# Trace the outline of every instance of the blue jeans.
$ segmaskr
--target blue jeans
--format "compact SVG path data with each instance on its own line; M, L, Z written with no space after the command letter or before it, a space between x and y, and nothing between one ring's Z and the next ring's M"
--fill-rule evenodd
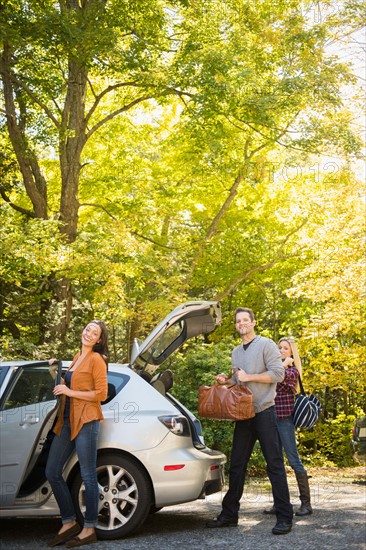
M284 450L291 468L293 469L295 473L300 472L305 472L305 469L303 465L299 456L297 448L295 432L295 428L293 422L292 417L288 417L283 419L277 419L277 426L282 446Z
M237 520L240 506L240 500L243 493L247 466L256 441L259 440L262 451L267 464L267 473L271 483L277 517L277 521L292 523L293 509L291 504L281 445L276 425L275 408L273 406L257 414L253 419L237 421L235 425L229 477L229 488L223 500L220 518L227 520Z
M75 449L76 450L80 467L81 475L85 488L85 501L86 507L84 521L84 527L88 528L96 526L98 521L98 511L99 495L97 475L96 471L97 449L97 444L100 427L100 423L98 419L84 424L82 428L74 440L70 442L70 424L69 419L65 419L60 436L54 436L49 454L46 469L46 476L50 484L59 507L63 525L76 519L76 515L71 495L67 484L62 475L63 470L65 463Z

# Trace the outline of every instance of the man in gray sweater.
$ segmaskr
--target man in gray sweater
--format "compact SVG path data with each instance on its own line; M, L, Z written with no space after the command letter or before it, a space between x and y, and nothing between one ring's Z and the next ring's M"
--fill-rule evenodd
M241 498L243 493L247 466L253 450L255 442L259 441L267 466L267 472L272 486L272 490L277 517L277 522L271 533L278 535L290 532L292 525L293 510L290 499L282 451L276 425L274 400L276 392L276 384L284 379L284 372L278 347L271 339L256 335L254 330L256 322L253 311L248 308L238 308L235 313L236 330L241 335L242 343L232 351L232 364L235 372L234 377L235 381L249 387L253 393L255 413L255 417L248 420L237 421L235 425L231 458L229 480L229 488L222 502L222 510L218 518L207 522L206 526L212 528L234 526L238 525L238 516ZM220 374L216 378L219 383L224 384L227 380L227 376Z

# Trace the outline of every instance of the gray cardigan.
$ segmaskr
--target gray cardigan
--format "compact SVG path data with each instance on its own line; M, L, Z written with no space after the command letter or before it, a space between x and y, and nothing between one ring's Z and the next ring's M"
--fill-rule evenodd
M268 338L260 336L256 336L245 351L242 343L234 349L232 353L232 365L235 372L238 368L242 368L247 374L259 374L267 371L274 383L264 383L252 382L240 383L250 388L253 393L254 401L254 408L256 413L260 412L274 405L274 400L276 393L276 383L283 381L285 374L285 370L282 365L280 353L278 348L274 341ZM238 382L235 374L234 379Z

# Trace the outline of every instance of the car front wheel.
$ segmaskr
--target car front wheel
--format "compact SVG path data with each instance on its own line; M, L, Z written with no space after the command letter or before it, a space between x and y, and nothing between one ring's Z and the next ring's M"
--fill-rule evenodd
M98 539L115 539L124 537L139 528L143 523L148 515L153 502L151 484L147 474L138 463L127 457L112 453L100 456L97 461L97 473L99 488L99 501L98 524L96 528ZM79 472L72 484L72 494L77 516L82 526L85 509L85 489Z

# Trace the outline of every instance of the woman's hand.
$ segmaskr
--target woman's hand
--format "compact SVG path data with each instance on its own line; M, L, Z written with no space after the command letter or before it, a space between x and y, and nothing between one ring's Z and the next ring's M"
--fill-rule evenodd
M65 395L70 397L71 395L72 390L69 388L64 384L58 384L60 385L56 385L53 390L53 394L56 396L64 394Z
M293 366L294 362L293 358L291 357L286 357L284 361L283 360L282 365L284 368L288 368L289 366Z
M56 359L53 358L48 361L49 365L49 373L53 380L55 380L57 376L58 368L57 359Z

